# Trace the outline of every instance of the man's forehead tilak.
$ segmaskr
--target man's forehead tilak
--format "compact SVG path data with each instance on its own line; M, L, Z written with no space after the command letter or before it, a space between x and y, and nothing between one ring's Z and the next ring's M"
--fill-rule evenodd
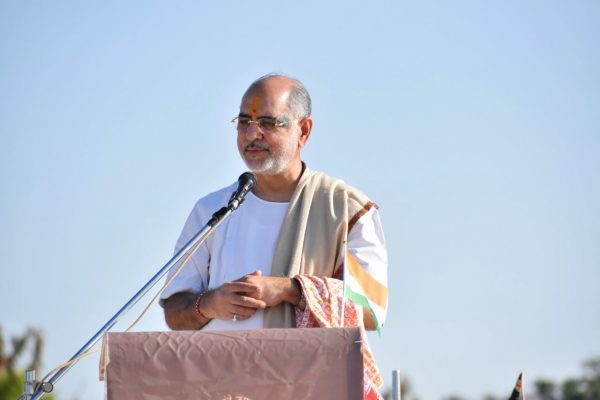
M257 114L260 104L260 98L259 96L255 96L252 98L251 109L251 116L252 118L256 118Z

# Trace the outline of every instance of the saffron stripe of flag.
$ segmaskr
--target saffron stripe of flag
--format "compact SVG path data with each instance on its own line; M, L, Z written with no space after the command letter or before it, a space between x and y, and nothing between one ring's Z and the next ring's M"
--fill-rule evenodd
M351 300L356 304L362 306L370 311L376 329L379 333L384 321L387 307L388 290L387 287L378 281L362 267L358 261L350 252L346 250L345 255L344 277L345 297Z

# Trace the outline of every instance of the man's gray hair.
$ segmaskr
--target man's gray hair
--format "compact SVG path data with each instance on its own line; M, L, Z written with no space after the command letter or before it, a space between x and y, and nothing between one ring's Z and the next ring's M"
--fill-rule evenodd
M292 115L296 118L302 118L311 116L312 106L311 98L306 88L299 80L284 74L278 73L270 73L257 79L251 86L253 86L263 80L273 77L284 77L293 81L295 87L291 90L288 102L288 106Z

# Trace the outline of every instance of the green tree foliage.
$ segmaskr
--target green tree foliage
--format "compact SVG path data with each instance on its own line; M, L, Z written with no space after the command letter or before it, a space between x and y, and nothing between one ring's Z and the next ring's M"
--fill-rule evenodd
M586 394L590 400L600 400L600 357L588 360L584 363L584 367L586 370L586 375L584 378L584 385Z
M12 346L10 352L7 348L1 326L0 327L0 400L16 400L23 394L24 372L26 370L33 369L39 371L43 346L43 339L40 331L35 329L28 329L23 335L12 337L11 342ZM28 349L31 349L31 357L29 362L24 369L18 367L18 361ZM42 399L53 400L54 396L46 395Z
M581 377L565 379L563 382L556 382L546 379L536 379L531 386L525 383L525 398L528 400L600 400L600 356L583 362L583 374ZM411 392L411 383L403 378L401 386L403 400L418 400L420 397ZM484 395L481 400L507 400L513 388L508 383L506 394L501 396L493 395ZM444 400L460 400L464 397L457 395L444 397ZM383 393L385 400L391 400L391 394L389 390Z
M583 364L584 371L583 376L574 378L569 378L559 383L544 379L537 379L534 384L535 388L534 397L535 400L600 400L600 357L585 361Z
M0 400L15 400L23 394L23 377L15 374L10 374L6 372L0 372Z
M538 400L557 400L557 385L552 381L544 379L539 379L534 382L535 393Z

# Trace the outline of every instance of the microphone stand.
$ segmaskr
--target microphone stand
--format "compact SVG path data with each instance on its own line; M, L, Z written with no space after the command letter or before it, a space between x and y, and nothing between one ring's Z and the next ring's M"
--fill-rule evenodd
M105 333L111 329L119 320L128 311L168 272L168 270L181 260L186 253L193 254L212 232L218 226L243 202L243 198L249 189L243 195L236 198L233 195L228 205L215 212L205 226L178 252L123 306L117 313L72 356L69 362L76 359L95 345ZM35 371L27 371L25 375L24 394L17 400L36 400L45 394L52 392L55 384L62 376L66 374L77 361L59 369L47 382L41 382L37 386L35 379Z

